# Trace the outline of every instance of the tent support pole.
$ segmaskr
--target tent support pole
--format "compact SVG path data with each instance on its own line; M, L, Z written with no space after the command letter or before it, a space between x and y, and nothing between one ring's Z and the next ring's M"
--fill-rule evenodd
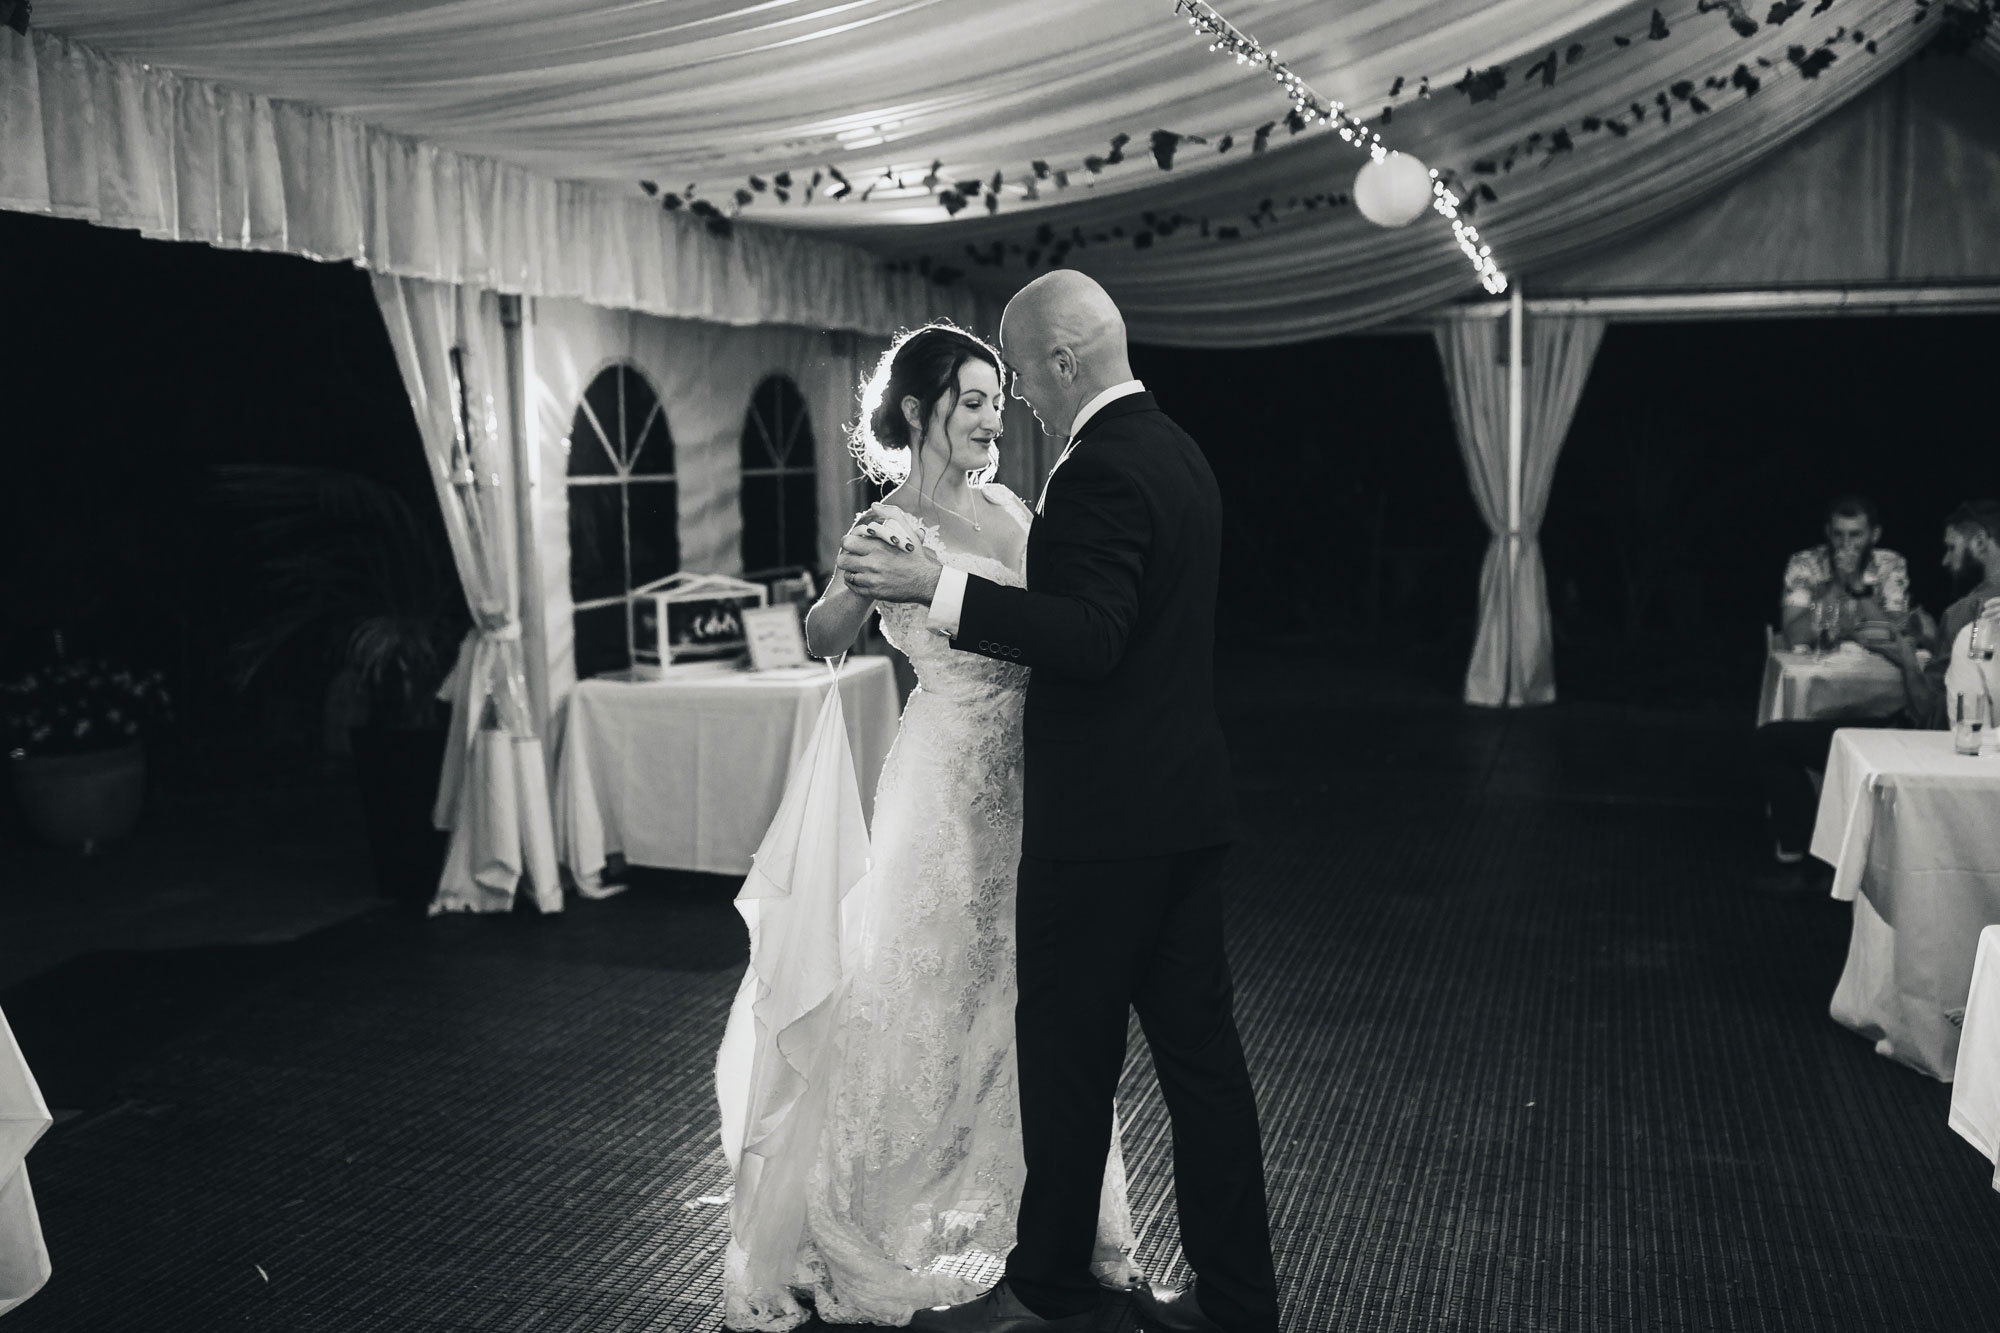
M539 464L535 448L534 404L529 388L528 349L523 328L524 296L501 294L499 300L505 359L506 384L512 427L509 441L510 487L514 502L517 537L515 559L524 664L532 720L537 736L548 741L551 716L548 648L535 517ZM547 745L544 756L552 767L556 751Z
M1932 314L1938 315L2000 312L2000 283L1896 285L1760 290L1606 293L1594 295L1538 297L1525 302L1527 313L1534 315L1588 315L1639 321L1697 320L1724 317L1872 316ZM1416 321L1399 321L1369 332L1427 328L1431 319L1497 319L1511 315L1512 304L1483 299L1452 305Z

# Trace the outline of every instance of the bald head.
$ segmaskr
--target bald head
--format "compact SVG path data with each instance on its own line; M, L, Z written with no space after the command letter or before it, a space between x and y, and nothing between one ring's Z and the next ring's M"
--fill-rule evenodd
M1104 389L1131 379L1125 324L1116 304L1097 282L1078 271L1061 269L1042 275L1023 287L1007 305L1001 323L1002 352L1018 377L1017 388L1050 434L1066 434L1077 410Z

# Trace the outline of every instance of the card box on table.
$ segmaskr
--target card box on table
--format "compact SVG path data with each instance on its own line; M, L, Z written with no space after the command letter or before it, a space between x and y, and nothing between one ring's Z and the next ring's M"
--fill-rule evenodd
M746 634L742 616L745 609L767 605L767 592L761 585L725 576L678 573L635 590L633 674L638 678L658 677L678 667L738 659L746 652Z

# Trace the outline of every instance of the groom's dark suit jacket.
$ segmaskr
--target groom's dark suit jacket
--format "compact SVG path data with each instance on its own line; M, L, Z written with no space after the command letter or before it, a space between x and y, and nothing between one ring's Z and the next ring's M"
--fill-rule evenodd
M1235 810L1226 749L1215 707L1212 659L1223 512L1215 479L1197 445L1144 392L1115 399L1086 422L1073 450L1052 475L1027 547L1027 589L969 578L953 647L1032 667L1025 715L1024 855L1056 860L1102 860L1147 857L1217 845L1234 838Z

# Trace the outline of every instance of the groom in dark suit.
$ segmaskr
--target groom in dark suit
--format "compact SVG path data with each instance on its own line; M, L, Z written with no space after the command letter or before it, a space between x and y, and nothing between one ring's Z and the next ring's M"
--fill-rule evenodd
M1197 1282L1183 1293L1137 1292L1142 1324L1168 1332L1274 1333L1278 1316L1255 1099L1233 1015L1219 878L1235 819L1228 760L1214 702L1213 647L1222 515L1217 485L1201 451L1130 374L1123 319L1101 286L1078 272L1058 269L1028 284L1007 307L1000 331L1014 386L1048 432L1070 438L1046 485L1027 547L1027 588L1007 587L940 566L923 547L909 553L855 534L845 540L839 568L850 587L882 600L928 602L931 624L959 649L1032 667L1026 703L1023 850L1018 879L1017 1043L1026 1182L1005 1280L973 1303L917 1313L912 1329L990 1333L1083 1333L1103 1297L1089 1270L1129 1013L1137 1008L1172 1120L1182 1245Z

